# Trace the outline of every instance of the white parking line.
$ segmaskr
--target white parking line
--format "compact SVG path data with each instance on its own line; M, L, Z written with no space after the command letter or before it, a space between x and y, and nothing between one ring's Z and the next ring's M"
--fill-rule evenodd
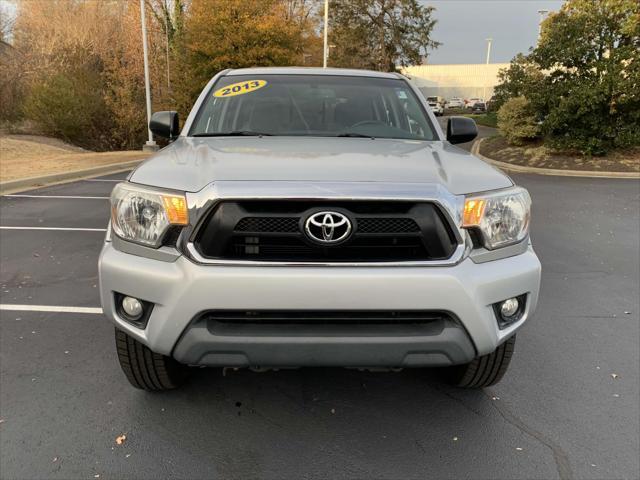
M82 228L60 227L45 227L13 226L0 226L0 230L37 230L60 231L80 231L103 232L108 231L104 228Z
M31 305L9 304L0 304L0 310L11 311L23 311L46 312L80 313L97 314L103 314L102 308L90 307L56 306L40 305Z
M98 196L81 196L49 195L33 195L13 194L8 195L4 195L4 197L13 198L34 198L57 199L81 199L108 200L110 197Z
M93 182L122 182L126 180L122 179L85 179L82 181Z

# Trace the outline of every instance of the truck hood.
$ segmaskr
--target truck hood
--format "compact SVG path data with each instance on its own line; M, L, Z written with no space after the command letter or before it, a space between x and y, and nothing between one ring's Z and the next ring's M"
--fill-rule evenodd
M222 181L275 181L425 183L441 185L453 194L463 194L509 187L513 184L508 177L493 167L463 150L441 141L432 142L390 139L307 137L274 137L181 137L140 165L130 176L129 181L146 185L191 192L199 191L211 182Z

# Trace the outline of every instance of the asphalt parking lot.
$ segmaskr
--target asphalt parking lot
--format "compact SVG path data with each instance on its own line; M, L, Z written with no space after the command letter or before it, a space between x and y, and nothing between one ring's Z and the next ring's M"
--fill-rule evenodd
M185 389L163 394L149 394L130 387L116 362L112 325L99 313L97 261L109 212L107 198L119 175L49 187L0 198L0 330L0 470L2 478L369 478L630 479L639 477L639 399L640 183L636 180L582 179L519 175L514 180L530 189L534 202L533 241L543 265L542 293L537 314L520 332L512 367L502 383L486 391L461 391L441 385L424 372L375 373L338 369L308 369L261 373L199 370ZM69 306L73 312L43 312L38 306ZM124 433L127 439L119 446L114 439Z

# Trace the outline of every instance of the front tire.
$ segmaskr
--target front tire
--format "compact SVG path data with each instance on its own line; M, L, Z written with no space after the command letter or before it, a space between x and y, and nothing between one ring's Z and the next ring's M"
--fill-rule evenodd
M184 382L187 376L188 367L177 362L173 358L156 353L121 330L115 329L115 337L117 354L120 365L128 380L134 387L149 391L163 391L177 388Z
M442 373L446 382L455 386L465 388L484 388L498 383L502 378L507 370L513 355L516 338L515 334L502 344L493 352L487 355L481 356L466 364L446 368Z

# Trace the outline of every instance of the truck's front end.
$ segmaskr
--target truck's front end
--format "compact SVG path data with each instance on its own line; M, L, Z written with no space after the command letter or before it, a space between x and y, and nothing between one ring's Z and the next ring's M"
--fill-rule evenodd
M154 391L179 385L188 364L221 367L270 367L337 366L371 368L439 367L455 385L478 387L498 382L509 363L516 332L536 309L541 267L529 241L530 200L526 191L489 166L446 142L424 99L403 77L366 72L281 69L257 69L221 73L205 89L178 138L113 190L111 226L99 261L103 311L115 323L119 359L133 385ZM467 122L452 125L450 140L465 141Z

